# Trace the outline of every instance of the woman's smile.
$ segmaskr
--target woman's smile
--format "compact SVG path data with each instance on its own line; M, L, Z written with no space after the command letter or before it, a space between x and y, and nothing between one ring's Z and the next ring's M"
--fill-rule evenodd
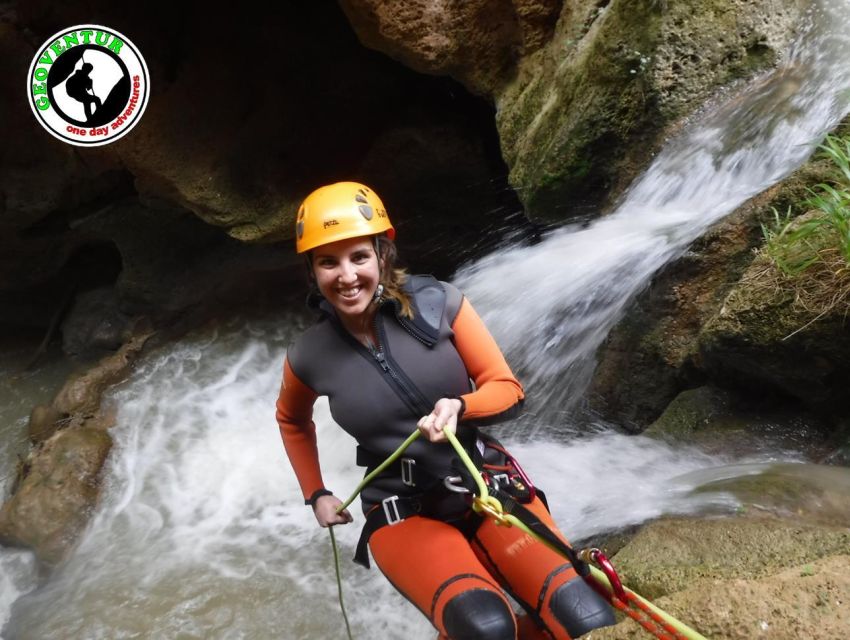
M337 241L317 248L314 252L312 262L317 285L321 293L336 309L337 313L352 319L367 312L380 278L379 262L370 238L361 237Z

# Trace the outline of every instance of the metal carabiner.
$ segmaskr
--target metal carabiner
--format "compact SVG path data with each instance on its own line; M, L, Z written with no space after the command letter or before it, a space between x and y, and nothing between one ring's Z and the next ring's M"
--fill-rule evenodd
M628 600L628 596L616 571L610 561L600 549L596 548L587 548L581 550L578 554L579 558L585 562L596 564L608 580L612 592L621 602L626 603Z
M446 489L454 493L465 494L471 493L469 489L462 485L462 476L448 476L444 478L443 483Z

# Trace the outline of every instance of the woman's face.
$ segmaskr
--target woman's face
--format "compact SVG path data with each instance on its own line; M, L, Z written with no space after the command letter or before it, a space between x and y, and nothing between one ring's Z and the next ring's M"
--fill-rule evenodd
M371 238L362 237L342 240L318 247L312 251L312 266L318 287L321 293L340 314L353 318L363 314L369 306L379 282L379 264Z

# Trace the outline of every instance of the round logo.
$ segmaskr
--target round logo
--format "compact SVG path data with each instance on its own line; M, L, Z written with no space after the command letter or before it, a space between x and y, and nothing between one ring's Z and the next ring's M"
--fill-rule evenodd
M79 25L64 30L50 37L37 53L30 67L27 88L30 104L37 119L48 132L67 143L82 146L97 146L111 143L127 134L139 120L146 106L149 93L149 79L147 67L137 48L123 35L114 30L98 25Z

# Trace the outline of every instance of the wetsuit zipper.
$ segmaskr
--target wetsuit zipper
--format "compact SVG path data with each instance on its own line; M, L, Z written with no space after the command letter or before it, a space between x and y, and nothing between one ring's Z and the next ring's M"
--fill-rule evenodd
M370 349L371 354L384 373L389 375L392 386L408 406L412 408L417 418L430 413L431 406L424 396L393 361L385 347L387 343L386 336L383 325L380 321L380 313L376 313L373 321L375 333L378 343L374 348Z
M424 337L418 329L414 326L409 324L409 322L402 318L399 318L399 323L406 332L420 342L430 348L434 346L434 341L428 337Z
M333 323L340 335L360 354L369 361L380 371L390 387L408 408L413 416L417 419L430 413L432 406L413 382L408 379L384 348L386 344L386 335L380 322L380 310L376 313L373 323L374 332L378 342L377 346L366 347L352 335L335 319Z

